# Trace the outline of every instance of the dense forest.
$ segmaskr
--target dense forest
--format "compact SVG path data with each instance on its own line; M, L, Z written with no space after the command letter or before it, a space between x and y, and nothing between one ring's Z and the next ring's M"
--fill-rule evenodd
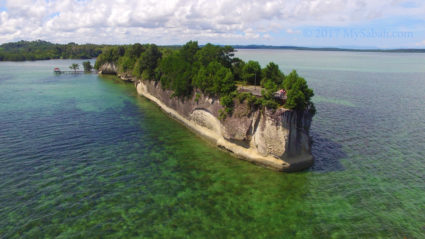
M196 41L190 41L178 49L162 48L153 44L117 46L107 48L98 57L94 67L98 69L105 63L116 63L119 73L130 74L144 80L152 80L161 82L162 87L173 90L174 96L183 98L191 96L198 90L207 95L220 98L220 103L225 107L224 115L231 113L233 109L234 100L245 101L252 107L265 107L275 109L282 106L289 109L308 110L314 114L315 109L311 100L314 91L308 87L307 82L294 71L285 76L277 64L271 62L263 69L257 61L250 61L246 62L234 56L234 48L230 46L219 46L210 44L200 47ZM261 97L257 97L248 92L237 92L237 85L258 85L262 87ZM274 93L280 89L284 89L287 93L287 99L284 103L274 97Z
M56 44L45 41L38 40L36 41L22 41L10 43L7 43L0 45L0 61L15 61L36 60L59 59L88 59L96 57L100 54L105 46L103 45L87 44L79 45L75 43L61 44Z

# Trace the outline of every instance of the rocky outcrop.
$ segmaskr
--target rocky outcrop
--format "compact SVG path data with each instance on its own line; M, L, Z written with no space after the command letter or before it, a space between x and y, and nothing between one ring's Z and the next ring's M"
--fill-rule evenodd
M235 100L234 112L223 120L219 120L220 111L224 109L217 98L212 98L204 95L200 92L194 92L191 97L182 99L172 96L173 92L162 88L160 83L153 81L142 81L128 74L119 74L120 79L134 82L138 93L154 102L172 117L179 121L198 134L238 157L256 164L281 171L297 171L310 167L313 163L313 158L311 154L311 141L309 135L309 130L312 118L311 114L307 112L302 112L280 108L276 110L260 109L252 110L247 103ZM101 73L108 72L116 73L116 66L105 65L100 68Z
M275 110L262 109L251 110L248 104L235 100L235 106L232 115L228 116L223 120L219 120L219 112L223 109L218 99L205 96L201 92L197 92L189 98L183 99L171 96L173 92L162 88L160 83L153 81L143 81L139 80L135 82L138 93L151 100L157 104L172 117L183 123L189 128L218 146L231 152L238 157L257 164L281 171L296 171L310 167L314 161L310 151L311 142L308 134L312 116L307 112L299 112L282 108Z
M117 74L117 68L115 64L113 63L106 63L102 65L101 65L99 69L98 70L100 74Z

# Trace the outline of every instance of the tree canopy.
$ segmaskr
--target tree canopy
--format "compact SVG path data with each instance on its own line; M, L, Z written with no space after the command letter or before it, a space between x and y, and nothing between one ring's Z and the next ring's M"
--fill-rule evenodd
M108 62L117 64L119 73L129 73L141 79L160 81L162 86L173 91L173 95L177 97L188 97L193 95L194 90L198 90L212 97L218 97L228 113L231 109L235 97L241 100L248 100L248 104L259 105L274 109L283 103L274 97L274 93L280 89L286 89L287 97L284 107L298 110L311 109L315 107L311 101L314 92L307 86L307 82L294 71L287 76L284 75L277 64L270 62L263 70L257 61L252 61L245 62L238 58L234 58L234 49L230 46L219 46L210 44L200 47L196 41L190 41L178 49L161 48L153 44L138 44L116 47L110 47L104 50L102 54L98 56L95 66L96 70L104 63ZM258 98L249 93L244 93L236 91L238 82L250 85L259 85L263 86L262 97Z
M79 64L74 63L70 66L69 67L69 68L75 71L79 69Z
M248 63L244 64L243 68L242 69L242 76L241 74L242 79L246 84L253 85L260 85L261 75L261 68L260 64L256 61L249 60Z
M92 71L93 67L90 62L91 61L86 61L82 63L83 67L85 72L88 72Z
M96 57L100 54L105 46L101 45L87 44L79 45L75 43L61 44L56 44L45 41L38 40L36 41L21 41L17 42L7 43L0 45L0 61L15 61L36 60L59 59L88 59Z

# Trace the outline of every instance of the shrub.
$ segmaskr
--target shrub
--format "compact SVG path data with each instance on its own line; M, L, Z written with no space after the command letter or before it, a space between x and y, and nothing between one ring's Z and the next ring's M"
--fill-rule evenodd
M242 69L242 80L249 84L254 85L260 85L261 75L261 68L260 64L256 61L247 61L249 62L245 64Z
M266 83L270 86L272 82L274 86L275 84L276 86L276 88L282 84L284 80L284 75L280 70L277 64L270 62L262 71L262 77L263 77L261 85L266 88L268 87L262 83Z
M297 72L294 70L286 77L283 84L287 92L287 100L285 106L286 107L291 109L304 110L306 109L312 104L311 99L314 95L313 90L309 88L304 78L298 76Z
M227 96L222 96L220 99L220 103L224 108L225 113L228 115L232 113L234 104L233 99L230 95L225 95Z
M93 67L90 62L91 61L86 61L82 63L83 67L85 72L88 72L92 71Z
M266 107L270 109L277 109L279 105L276 101L272 100L268 100L264 99L262 100L262 104L265 108Z
M195 98L196 103L198 103L199 100L201 95L198 93L196 93Z

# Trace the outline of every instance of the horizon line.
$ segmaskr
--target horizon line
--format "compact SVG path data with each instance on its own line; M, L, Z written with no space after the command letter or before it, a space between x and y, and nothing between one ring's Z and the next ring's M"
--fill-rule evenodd
M346 46L306 46L284 45L279 45L257 44L222 44L210 43L211 44L221 46L230 46L236 49L276 49L299 50L305 50L328 51L348 51L371 52L410 52L425 53L425 47L419 48L405 48L401 47L397 48L382 48L376 47ZM39 41L53 44L62 45L72 44L83 45L101 45L110 46L131 45L136 43L113 44L105 43L77 43L72 41L67 43L56 43L44 40L39 39L35 40L21 40L9 42L1 43L0 46L7 44L22 42L35 42ZM185 44L158 44L158 46L169 47L180 47ZM156 44L154 43L138 43L141 44ZM209 43L205 44L200 44L200 46L204 46Z

